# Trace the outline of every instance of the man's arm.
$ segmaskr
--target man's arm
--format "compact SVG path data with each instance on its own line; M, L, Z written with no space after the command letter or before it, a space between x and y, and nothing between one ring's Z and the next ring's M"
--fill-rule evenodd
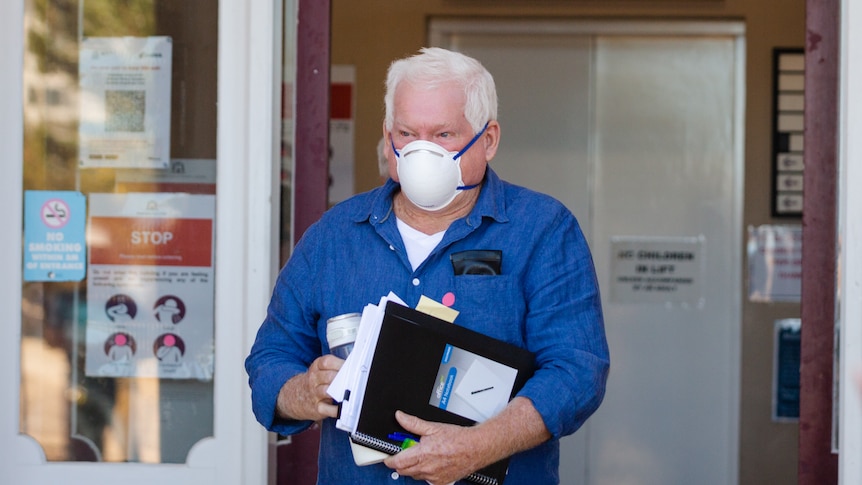
M449 484L495 462L519 452L535 447L551 438L551 434L530 400L522 397L515 397L501 413L482 423L471 427L464 427L426 421L399 411L396 415L398 422L408 431L422 437L419 444L386 459L384 463L403 475L427 481L433 484Z

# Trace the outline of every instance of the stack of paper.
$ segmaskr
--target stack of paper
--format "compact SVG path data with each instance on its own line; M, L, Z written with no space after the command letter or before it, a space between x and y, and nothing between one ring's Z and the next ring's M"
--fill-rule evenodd
M337 428L352 434L356 428L364 396L369 373L386 307L387 301L393 301L402 305L406 304L398 296L391 292L386 296L381 298L377 305L369 304L363 309L356 340L352 351L327 390L328 395L341 404L340 415L336 423ZM380 462L390 455L350 442L356 464L361 466Z

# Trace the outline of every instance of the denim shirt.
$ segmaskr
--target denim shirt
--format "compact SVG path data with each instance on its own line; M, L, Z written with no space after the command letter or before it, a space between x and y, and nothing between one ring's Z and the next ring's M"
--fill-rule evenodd
M314 359L329 352L325 334L326 319L346 313L357 312L392 291L413 308L423 295L440 302L448 292L455 296L452 308L460 312L455 323L533 351L536 357L536 372L517 395L530 399L552 435L551 440L511 458L505 485L558 483L559 439L576 431L597 408L603 399L609 366L609 355L604 329L598 285L590 251L576 219L562 204L550 197L500 180L489 166L475 206L467 216L452 223L428 258L413 272L396 223L392 200L400 185L390 180L384 185L336 205L307 230L277 280L267 314L246 362L255 417L269 430L287 435L307 429L311 422L286 420L275 415L277 395L286 380L305 371ZM354 464L346 433L335 428L335 419L325 419L322 423L318 481L322 484L426 483L399 476L381 464L359 467ZM502 250L500 275L455 275L450 257L455 252L482 249Z

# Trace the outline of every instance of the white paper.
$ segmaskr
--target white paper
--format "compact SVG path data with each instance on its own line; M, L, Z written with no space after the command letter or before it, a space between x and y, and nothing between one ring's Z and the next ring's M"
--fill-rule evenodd
M170 37L94 37L82 39L79 58L80 114L79 133L79 163L80 167L143 168L163 169L169 167L170 155L172 44Z
M335 400L341 403L341 413L335 427L353 433L358 419L358 409L355 404L360 400L360 396L364 389L362 385L362 369L368 365L363 366L369 346L376 347L376 340L382 320L382 315L378 310L377 306L368 304L363 311L359 328L353 350L348 356L344 364L328 388L327 393ZM367 369L364 376L367 381ZM344 398L349 391L349 398Z
M357 335L353 350L348 356L335 378L327 389L327 394L342 405L340 417L335 424L337 428L351 433L355 431L363 399L369 371L376 346L387 302L391 301L404 305L404 301L391 292L386 296L381 298L377 305L369 304L363 310ZM346 400L342 400L348 390L350 397Z
M370 367L383 319L386 303L390 301L406 305L398 296L391 292L386 296L381 298L378 305L368 304L363 310L353 350L348 356L335 378L327 389L328 395L341 404L341 414L336 423L337 428L352 434L355 430L361 408ZM355 443L351 440L351 449L355 464L360 467L382 462L388 455L382 452ZM342 400L348 390L350 399Z
M364 466L383 462L387 458L391 456L386 453L355 443L351 439L350 443L354 461L357 466Z

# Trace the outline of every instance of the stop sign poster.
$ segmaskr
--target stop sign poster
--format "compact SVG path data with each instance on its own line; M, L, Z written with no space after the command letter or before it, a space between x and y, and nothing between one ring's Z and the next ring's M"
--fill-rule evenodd
M214 351L214 231L215 197L211 195L195 195L180 193L132 193L128 194L91 194L88 227L87 329L86 374L90 376L125 377L149 377L208 380L212 378Z

